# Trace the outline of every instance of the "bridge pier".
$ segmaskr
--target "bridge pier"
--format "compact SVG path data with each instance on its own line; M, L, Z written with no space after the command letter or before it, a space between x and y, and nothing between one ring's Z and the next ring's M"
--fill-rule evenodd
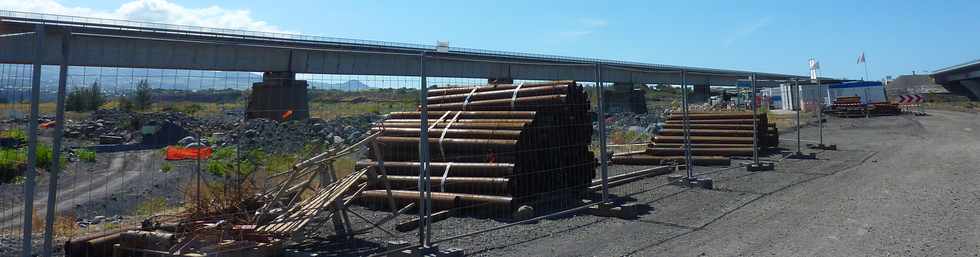
M690 103L695 104L707 103L710 99L710 87L707 85L694 85L693 94L689 100Z
M980 100L980 79L966 79L968 80L963 80L959 81L962 86L971 94L973 94L972 95L968 97L972 100Z
M246 111L246 119L264 118L279 121L292 120L304 120L309 118L308 94L307 89L309 84L304 80L295 80L295 72L265 72L263 75L263 81L258 83L254 83L252 87L252 91L247 102Z
M604 99L604 106L607 114L608 113L631 112L640 114L647 113L646 99L644 90L637 88L635 83L627 83L617 82L612 85L611 90L605 90Z

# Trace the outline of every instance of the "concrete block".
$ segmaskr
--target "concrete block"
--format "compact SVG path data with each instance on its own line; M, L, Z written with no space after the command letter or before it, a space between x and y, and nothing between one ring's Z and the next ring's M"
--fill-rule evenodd
M600 204L587 209L591 215L603 217L613 217L623 219L636 219L638 215L637 205L633 204L625 204L621 205L607 204Z
M463 257L464 253L462 249L454 248L449 248L442 250L439 249L437 245L433 245L429 247L422 247L412 248L397 252L386 255L392 257Z
M757 163L752 163L748 164L745 166L747 171L753 172L766 171L771 171L775 169L775 167L773 163L765 162L761 162Z
M837 149L837 145L833 145L815 144L807 144L808 147L812 149L827 150L836 151Z

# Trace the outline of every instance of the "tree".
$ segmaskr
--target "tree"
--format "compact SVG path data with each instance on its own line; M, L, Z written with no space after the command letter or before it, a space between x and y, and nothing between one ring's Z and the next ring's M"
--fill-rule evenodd
M138 82L136 87L136 91L133 96L132 101L131 101L134 108L138 110L145 110L149 108L152 104L152 100L151 93L152 95L152 90L147 80L142 80Z
M82 87L70 93L66 98L65 107L67 111L83 112L96 110L105 103L105 99L102 93L98 82L97 81L88 87Z

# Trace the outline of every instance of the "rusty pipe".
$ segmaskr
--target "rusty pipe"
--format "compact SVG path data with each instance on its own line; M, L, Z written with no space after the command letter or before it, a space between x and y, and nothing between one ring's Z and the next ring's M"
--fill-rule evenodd
M438 138L444 135L448 138L461 138L484 139L505 139L516 140L520 138L522 131L520 130L498 130L476 129L438 129L434 128L428 130L429 137ZM382 136L413 137L418 137L420 133L420 128L380 128L376 127L371 129L372 132L380 132Z
M753 124L753 119L749 118L750 119L721 119L699 120L689 120L689 124L746 124L750 125ZM667 120L665 123L669 125L673 125L677 124L680 125L684 124L682 120Z
M426 96L437 96L444 95L463 94L471 92L473 89L472 85L471 87L459 87L437 88L429 89ZM492 85L477 86L476 92L499 91L516 89L517 85L513 84L490 84ZM575 81L567 80L562 80L560 81L556 81L532 83L526 83L521 86L523 88L528 88L558 85L576 85Z
M531 121L525 122L505 122L501 123L481 122L462 122L459 120L453 122L451 128L466 129L499 129L520 130L525 129L525 126ZM419 128L420 124L419 122L386 122L379 123L376 127L385 128ZM449 122L444 122L436 123L434 127L430 121L430 127L435 128L446 128L449 124Z
M701 114L689 114L689 120L706 120L729 119L753 119L753 115L750 113L705 113ZM681 115L673 114L668 117L668 120L683 120L683 117ZM758 116L760 117L764 116L764 114Z
M684 163L685 161L684 156L655 156L643 154L637 154L639 155L617 156L612 157L612 163L620 165L662 165L670 162L679 163ZM696 165L730 165L731 161L730 158L719 156L692 156L692 162Z
M434 209L438 209L442 210L473 206L473 207L497 210L512 210L513 197L471 194L459 193L431 192L431 199ZM419 193L416 191L400 190L391 190L392 196L398 206L404 206L410 203L419 201ZM387 195L385 190L366 190L359 197L367 203L384 204L387 202Z
M467 98L471 101L498 99L511 99L516 93L512 90L500 90L496 91L475 92L471 95L467 92L459 94L433 96L429 96L427 99L430 104L434 104L456 102L464 102ZM516 92L517 97L523 97L560 94L568 94L571 86L562 84L564 85L551 85L527 88L523 87Z
M461 111L456 119L533 119L536 113L535 111ZM421 112L414 111L416 112L393 112L389 114L389 119L419 119ZM457 111L435 111L431 109L426 113L431 122L432 119L437 119L449 112L449 115L456 115Z
M690 124L689 128L693 130L700 129L723 130L749 130L753 129L753 126L748 124ZM663 126L664 129L683 129L683 124L679 123L668 123Z
M746 148L751 148L753 144L691 144L691 148ZM683 143L650 143L646 145L649 148L681 148L685 147Z
M749 137L753 136L754 132L751 128L748 130L716 130L694 129L689 129L689 134L692 136L707 136L730 137ZM659 135L668 136L684 136L684 130L680 129L664 129L659 132Z
M690 149L691 156L752 156L753 152L753 147L747 148L694 148ZM648 148L647 153L657 156L684 156L685 150L681 148Z
M432 176L430 180L432 190L438 192L470 193L479 194L506 195L510 193L511 188L510 184L511 182L509 178L487 177L459 177L455 176L445 177L445 183L443 177ZM393 189L402 189L415 190L418 186L419 176L403 176L389 175L387 178ZM363 177L362 180L366 181L367 177Z
M751 137L720 137L698 136L691 136L689 141L693 144L751 144L754 139ZM653 142L658 144L661 143L684 143L684 136L654 136Z
M504 177L511 176L514 172L515 165L511 163L480 163L458 162L451 163L445 162L429 162L430 173L433 177L438 176L442 176L448 165L450 170L450 174L455 176L470 177ZM419 171L419 162L408 162L384 161L385 170L390 174L397 175L417 175ZM369 167L376 167L377 162L370 160L359 160L355 165L355 169L358 170Z
M566 103L567 95L546 95L542 96L521 97L514 99L501 99L474 101L468 103L459 102L453 103L433 104L428 106L429 110L436 111L453 111L460 110L483 111L539 110L546 109L554 109L565 106L584 105L582 104Z

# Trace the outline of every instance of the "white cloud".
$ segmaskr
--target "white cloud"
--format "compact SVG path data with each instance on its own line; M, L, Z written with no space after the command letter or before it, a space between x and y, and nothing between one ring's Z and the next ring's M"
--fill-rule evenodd
M54 0L0 0L0 9L7 10L76 16L111 19L118 19L195 26L274 32L287 32L264 21L256 20L248 10L231 10L216 6L212 6L204 8L189 8L164 0L135 0L122 4L115 10L97 10L89 8L73 6L67 6Z
M605 27L609 25L609 22L605 20L601 19L589 18L584 18L579 20L579 24L580 23L586 27L591 28L601 28Z
M607 21L602 19L590 18L582 18L577 20L576 29L558 32L560 36L568 38L579 38L594 34L599 29L607 27L610 23Z
M590 35L594 32L590 30L578 30L576 31L564 31L559 33L561 36L566 37L576 38Z
M742 27L735 30L733 34L728 37L724 42L724 47L726 48L730 47L733 43L739 39L747 37L759 30L767 26L771 23L771 17L765 17L758 20L754 23Z

